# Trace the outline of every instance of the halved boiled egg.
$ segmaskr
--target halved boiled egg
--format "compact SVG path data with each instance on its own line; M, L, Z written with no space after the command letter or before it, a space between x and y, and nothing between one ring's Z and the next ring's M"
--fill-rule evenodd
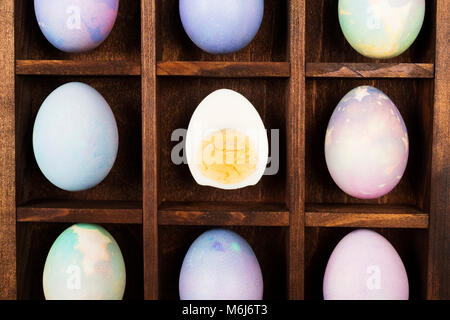
M242 95L232 90L226 89L220 89L209 94L198 106L193 114L188 127L186 138L186 155L189 168L196 182L201 185L210 186L222 189L237 189L257 184L264 173L268 159L268 140L266 130L259 114L252 104Z

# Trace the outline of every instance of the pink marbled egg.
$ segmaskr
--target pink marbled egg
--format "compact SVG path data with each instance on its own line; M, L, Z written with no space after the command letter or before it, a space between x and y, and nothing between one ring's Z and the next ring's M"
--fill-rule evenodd
M39 26L43 34L50 43L61 51L73 53L90 51L98 47L109 35L115 23L118 12L119 0L34 0L35 15Z
M381 91L371 86L360 86L352 90L345 95L334 110L328 125L325 141L325 156L328 169L335 183L345 192L354 197L362 199L371 199L380 197L390 192L400 181L407 165L409 150L409 143L407 130L401 115L397 108L388 96Z

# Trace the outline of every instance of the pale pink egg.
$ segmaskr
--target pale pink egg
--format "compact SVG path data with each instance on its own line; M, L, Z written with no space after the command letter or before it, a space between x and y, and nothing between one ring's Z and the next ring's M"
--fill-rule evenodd
M329 259L326 269L323 282L323 294L325 300L407 300L409 296L409 287L407 274L405 268L401 259L394 247L382 236L376 232L364 229L360 229L347 234L336 246Z

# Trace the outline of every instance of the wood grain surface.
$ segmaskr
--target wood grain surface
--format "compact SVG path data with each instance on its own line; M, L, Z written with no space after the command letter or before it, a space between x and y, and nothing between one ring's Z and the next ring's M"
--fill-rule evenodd
M389 228L428 228L429 215L415 207L409 206L379 205L336 205L330 204L326 205L320 204L307 204L306 211L306 226L311 227L344 227Z
M142 101L142 138L143 196L143 245L144 267L144 295L145 299L153 300L158 299L159 295L158 250L158 218L157 214L158 198L158 178L157 174L158 168L157 122L156 75L156 10L157 0L149 0L147 1L141 1L141 17L142 21L141 28L142 32L141 37L141 63L142 77L141 81Z
M15 130L14 95L14 0L2 0L0 3L0 37L3 43L0 47L0 72L1 76L0 87L0 299L16 299L16 245L15 236L16 232L15 197L15 143L14 134Z
M76 60L16 60L16 65L15 70L17 75L88 75L92 76L99 75L107 75L112 76L125 75L138 76L141 74L139 62L123 60L97 61L92 60L88 61Z
M17 208L17 222L77 222L82 221L86 223L105 223L136 224L142 224L142 203L138 201L88 201L46 200L42 201L31 201Z
M391 78L434 78L434 65L430 63L429 64L421 63L325 63L306 63L306 76L310 78Z
M172 61L170 62L159 62L157 65L157 76L186 76L217 77L240 78L265 77L290 77L290 64L286 62L215 62L183 61Z
M166 202L161 204L158 210L158 223L161 225L205 225L218 226L223 225L230 226L234 225L239 226L289 226L289 212L285 206L280 204L260 203L243 202L239 203L215 202Z
M289 299L296 300L304 298L304 236L305 218L304 214L305 202L305 127L305 116L306 112L305 99L306 86L305 81L305 18L306 12L305 1L289 1L289 54L291 66L291 76L289 80L289 90L287 100L286 122L287 126L287 177L286 182L288 207L290 212L290 218L288 252L288 292Z
M431 190L430 221L429 238L427 295L428 299L450 299L450 209L450 187L450 168L449 157L450 135L450 109L449 105L450 99L449 88L450 78L449 73L450 57L449 48L450 26L449 18L450 6L449 0L437 0L437 30L436 71L434 102L432 159Z

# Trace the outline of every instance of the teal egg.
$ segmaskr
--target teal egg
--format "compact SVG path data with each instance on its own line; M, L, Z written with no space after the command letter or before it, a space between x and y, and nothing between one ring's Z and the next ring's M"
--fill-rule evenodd
M338 9L339 20L341 28L346 39L355 50L366 57L381 59L386 59L395 57L401 54L408 49L417 37L423 24L425 12L425 0L339 0Z
M100 226L92 224L76 224L66 229L56 240L49 251L44 267L43 282L44 295L47 300L119 300L123 297L126 281L126 273L124 260L120 249L117 243L110 233Z

